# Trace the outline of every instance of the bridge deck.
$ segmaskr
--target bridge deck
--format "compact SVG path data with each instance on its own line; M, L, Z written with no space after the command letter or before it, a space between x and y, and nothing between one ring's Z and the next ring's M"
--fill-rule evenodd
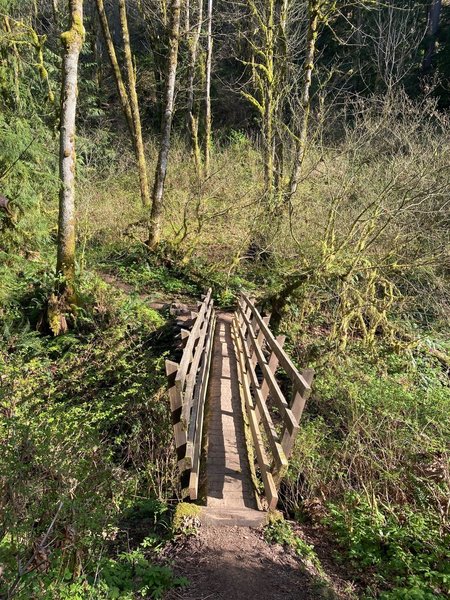
M206 472L207 476L207 507L220 509L256 509L256 505L247 454L237 368L237 363L231 333L232 314L218 311L214 340L210 382L208 395L209 415L207 427L208 437L208 446Z

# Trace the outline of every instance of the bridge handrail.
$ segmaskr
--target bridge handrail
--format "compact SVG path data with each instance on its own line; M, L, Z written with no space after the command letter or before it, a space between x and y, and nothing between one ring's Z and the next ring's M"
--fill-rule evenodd
M180 362L166 361L166 371L168 378L169 394L178 464L178 468L182 475L183 495L188 496L193 500L197 499L200 465L201 445L203 429L204 409L209 376L215 321L214 304L210 288L200 307L193 326L188 335Z
M233 323L233 331L239 366L240 382L258 464L264 485L266 497L270 508L275 508L278 501L278 486L287 469L289 457L292 451L299 426L299 422L306 402L310 394L313 371L309 369L300 373L283 349L284 336L275 337L268 327L270 317L263 317L254 304L246 295L242 294L238 302L238 306ZM287 400L276 378L276 371L279 366L284 369L292 384L292 398ZM267 404L268 395L279 411L283 431L278 433ZM262 379L258 378L257 365ZM269 461L268 452L273 460ZM264 443L263 432L267 442Z
M254 305L246 295L243 292L241 295L247 307L249 308L257 323L263 332L265 339L274 353L276 355L281 366L286 372L294 384L302 394L309 394L311 390L310 384L298 370L290 358L283 349L281 345L277 341L262 317Z

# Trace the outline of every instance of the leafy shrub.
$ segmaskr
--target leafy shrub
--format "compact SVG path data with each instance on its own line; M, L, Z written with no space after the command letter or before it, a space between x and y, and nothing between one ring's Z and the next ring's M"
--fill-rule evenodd
M373 498L372 503L361 494L352 493L347 495L344 503L329 505L329 515L326 521L336 535L339 542L347 549L349 557L362 567L376 567L377 577L393 583L396 589L381 595L382 598L446 598L450 592L450 537L449 532L442 534L439 521L431 512L418 512L407 506L389 507L379 506Z
M165 592L174 587L181 587L187 584L187 579L174 576L170 568L151 564L140 550L123 553L116 559L108 559L103 562L101 569L100 582L105 583L108 591L108 598L134 598L136 594L143 597L150 597L156 600L162 598Z
M448 456L450 393L447 378L439 362L419 350L409 355L395 353L390 347L379 345L371 354L354 342L344 356L337 356L324 347L307 413L304 418L283 490L285 506L295 516L321 522L326 514L325 521L335 534L350 558L372 575L378 593L384 592L386 598L408 597L427 598L434 593L436 598L445 597L449 587L448 550L449 535L445 517L446 499L449 493Z
M41 600L110 600L118 599L125 600L133 600L137 597L161 599L167 591L173 588L187 585L187 580L182 577L176 577L170 568L151 563L145 555L143 548L121 553L115 558L102 558L96 566L95 574L88 576L84 574L74 578L70 569L64 569L60 557L56 552L51 564L44 573L33 571L23 577L23 587L18 589L14 597L18 600L27 600L31 597L35 597Z

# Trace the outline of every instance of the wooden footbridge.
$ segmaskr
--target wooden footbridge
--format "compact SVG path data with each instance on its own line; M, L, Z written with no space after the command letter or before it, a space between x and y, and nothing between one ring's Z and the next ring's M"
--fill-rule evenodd
M218 521L233 522L233 514L245 519L260 516L262 510L275 508L278 502L278 488L286 472L303 410L310 393L313 374L312 369L299 372L284 350L284 336L275 337L269 327L270 316L261 316L253 300L242 294L235 313L214 310L210 289L192 320L191 329L180 331L184 347L180 363L166 361L175 442L184 497L206 503L206 514Z

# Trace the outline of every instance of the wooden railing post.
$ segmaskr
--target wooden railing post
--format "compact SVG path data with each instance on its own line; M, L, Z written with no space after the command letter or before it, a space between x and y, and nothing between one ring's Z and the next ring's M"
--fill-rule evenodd
M182 426L181 420L182 402L182 398L175 384L175 378L179 367L178 363L168 360L165 361L166 371L168 379L168 387L170 407L172 415L173 428L177 457L179 461L184 458L185 454L187 439L187 432Z
M276 354L272 351L271 355L270 355L268 364L271 371L275 376L275 374L279 364L279 360ZM269 387L265 379L262 384L262 394L265 401L269 394ZM276 337L276 341L282 350L284 345L286 337L285 335L280 335Z
M260 328L262 327L256 327L255 329L255 333L257 336L257 341L258 345L262 348L264 339L264 331ZM257 363L257 359L254 355L253 345L250 349L250 358L251 356L253 366L255 367ZM270 316L266 316L262 319L267 326L270 320Z

